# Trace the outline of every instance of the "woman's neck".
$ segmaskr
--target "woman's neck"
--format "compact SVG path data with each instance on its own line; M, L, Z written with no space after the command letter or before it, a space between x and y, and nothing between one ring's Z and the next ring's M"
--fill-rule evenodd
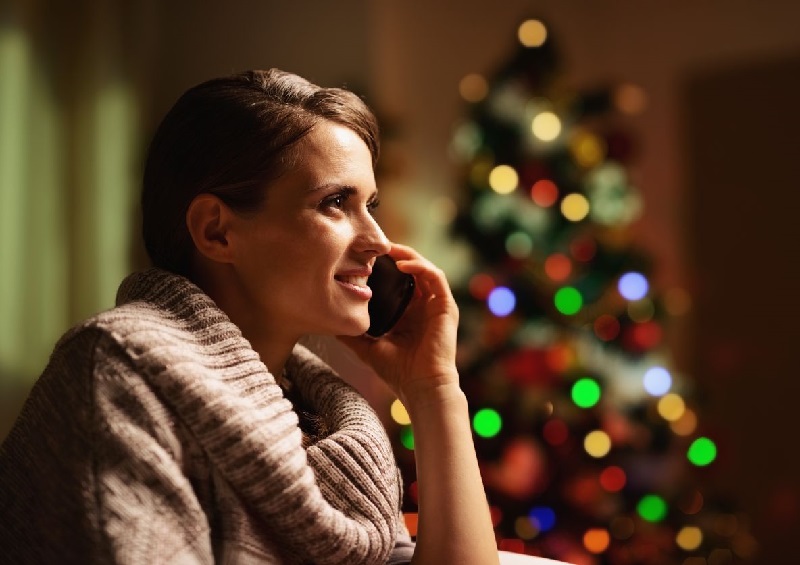
M244 338L248 340L251 346L271 373L277 377L281 375L295 345L302 336L290 334L284 330L282 324L277 324L275 320L266 320L263 312L248 301L246 293L226 279L224 273L212 273L206 272L204 277L202 273L196 273L195 283L214 300L217 305L241 331Z

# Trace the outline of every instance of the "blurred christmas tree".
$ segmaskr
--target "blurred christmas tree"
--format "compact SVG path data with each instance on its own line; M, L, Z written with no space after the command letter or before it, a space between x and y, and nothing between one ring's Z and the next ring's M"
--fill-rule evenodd
M644 92L629 84L577 93L562 86L554 44L542 22L528 19L519 28L519 46L511 60L488 81L478 74L465 77L459 87L469 104L469 117L456 129L451 150L463 169L463 189L454 226L458 238L469 243L475 257L474 271L463 289L455 289L461 310L459 371L471 405L476 445L501 548L583 564L660 564L709 565L745 561L753 555L757 544L749 532L747 519L707 486L717 462L717 438L699 421L697 393L689 382L674 373L663 329L669 317L687 309L688 297L678 290L663 296L650 286L652 270L647 255L634 247L631 225L639 216L642 204L629 176L635 145L621 126L623 114L636 114L644 104ZM405 508L413 519L416 492L412 432L401 405L393 405L393 417L399 424L397 453L408 485Z

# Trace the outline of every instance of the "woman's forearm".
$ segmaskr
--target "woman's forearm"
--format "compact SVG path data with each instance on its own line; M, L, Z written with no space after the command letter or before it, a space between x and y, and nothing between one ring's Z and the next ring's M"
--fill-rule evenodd
M419 518L416 549L412 563L417 564L457 563L461 565L484 565L498 562L497 548L472 438L466 397L456 383L429 390L422 394L403 399L411 417L414 432L418 490Z

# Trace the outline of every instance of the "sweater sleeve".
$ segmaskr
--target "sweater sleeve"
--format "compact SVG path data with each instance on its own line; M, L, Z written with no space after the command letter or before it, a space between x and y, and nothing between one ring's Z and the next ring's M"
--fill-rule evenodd
M106 550L116 563L213 563L210 539L210 527L192 486L183 469L183 445L177 435L177 425L171 413L141 376L134 371L126 355L112 339L99 339L95 347L93 404L94 412L91 423L93 466L93 503L90 512L96 513Z
M126 355L110 337L97 329L85 328L60 343L30 395L23 410L0 452L0 555L14 563L213 563L207 520L189 482L181 468L182 451L169 412L137 373L133 372Z

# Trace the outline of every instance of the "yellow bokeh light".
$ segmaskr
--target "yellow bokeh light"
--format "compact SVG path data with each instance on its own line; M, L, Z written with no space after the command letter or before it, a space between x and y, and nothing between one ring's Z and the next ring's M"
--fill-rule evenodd
M539 139L543 141L552 141L558 137L561 131L561 122L557 115L548 111L539 113L532 121L531 126L532 133Z
M606 155L606 145L600 138L595 135L588 132L580 132L573 137L570 144L570 148L577 163L585 168L590 168L595 166L602 162Z
M390 413L393 420L397 423L401 425L409 425L411 422L409 415L406 409L399 399L396 399L392 404L390 409Z
M525 540L530 540L534 538L539 534L539 530L531 521L528 517L520 516L515 521L514 529L518 537Z
M583 220L589 213L590 209L589 201L582 194L573 193L568 195L562 200L561 207L561 211L565 218L571 221L576 222Z
M698 527L692 526L686 526L681 529L676 536L676 544L682 549L686 551L692 551L696 549L701 545L703 538L702 532Z
M586 531L583 537L583 542L586 549L590 552L596 554L604 553L610 544L610 536L607 530L602 528L593 528Z
M584 442L584 447L587 453L593 457L600 458L608 454L611 448L611 440L607 433L601 430L596 430L586 435Z
M659 414L666 420L672 422L680 420L686 410L685 403L682 397L674 393L668 393L660 398L657 407Z
M631 84L623 84L616 89L613 96L615 106L623 113L630 115L636 115L641 113L645 108L647 104L647 99L645 91L641 87Z
M478 102L484 99L488 93L489 87L485 78L481 74L473 73L463 77L459 83L459 93L467 102Z
M518 38L522 45L526 47L539 47L546 41L547 35L547 29L541 21L535 20L527 20L520 25L518 29Z
M489 175L489 185L494 191L500 194L508 194L512 192L517 188L519 180L517 172L510 165L498 165L492 169Z
M688 436L694 433L698 423L696 413L687 407L684 411L680 418L670 423L670 426L674 433L681 436Z

